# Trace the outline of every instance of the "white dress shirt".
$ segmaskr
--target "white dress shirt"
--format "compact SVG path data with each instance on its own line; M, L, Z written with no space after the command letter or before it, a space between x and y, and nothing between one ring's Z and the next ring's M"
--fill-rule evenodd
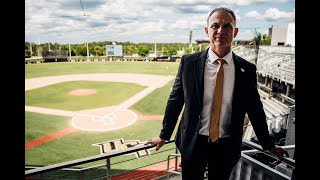
M231 114L232 110L232 102L234 85L235 75L235 69L233 60L232 55L232 50L226 56L222 58L227 62L223 64L224 72L223 93L221 109L220 115L219 130L219 137L229 137L230 135ZM209 134L209 130L212 110L213 98L214 91L216 83L216 76L219 64L214 62L219 58L209 47L208 53L208 57L205 64L204 75L204 86L203 103L203 107L201 123L199 133L200 134L208 136Z

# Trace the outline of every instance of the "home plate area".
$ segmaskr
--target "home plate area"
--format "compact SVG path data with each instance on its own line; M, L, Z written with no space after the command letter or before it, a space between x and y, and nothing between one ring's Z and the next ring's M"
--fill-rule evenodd
M126 109L120 109L120 110L108 113L104 115L96 115L96 113L92 114L86 113L74 113L71 123L73 127L79 129L89 131L106 131L118 129L126 127L136 122L137 120L137 116L133 111Z

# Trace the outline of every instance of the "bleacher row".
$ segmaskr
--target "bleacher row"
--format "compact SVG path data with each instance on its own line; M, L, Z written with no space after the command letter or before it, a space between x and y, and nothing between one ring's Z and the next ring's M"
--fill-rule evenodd
M267 76L273 79L279 80L293 85L294 87L295 81L295 58L294 54L282 53L269 51L271 47L265 47L261 46L259 49L259 52L257 56L257 50L252 47L238 46L233 48L233 52L249 61L250 62L255 63L255 59L257 59L256 65L257 67L257 73L265 77ZM284 47L277 47L280 48L286 48Z
M272 97L269 97L269 94L259 89L258 89L263 105L266 115L267 123L269 132L275 131L277 132L282 129L286 129L287 122L288 116L290 112L290 107L289 107L283 103ZM255 136L253 129L250 122L249 123L244 133L244 139L249 140Z
M290 107L285 104L274 98L269 96L269 94L259 89L258 91L260 95L266 115L267 119L267 121L270 125L269 130L272 129L276 129L285 128L286 122L288 115L290 112Z
M233 47L233 52L239 56L245 58L246 60L255 64L255 60L257 57L257 53L255 48L249 48L242 46L238 46L234 48Z
M280 54L268 52L262 52L264 51L260 52L259 53L257 61L257 72L264 77L268 76L269 77L273 79L279 80L293 85L294 87L295 81L295 56L293 55L284 54Z

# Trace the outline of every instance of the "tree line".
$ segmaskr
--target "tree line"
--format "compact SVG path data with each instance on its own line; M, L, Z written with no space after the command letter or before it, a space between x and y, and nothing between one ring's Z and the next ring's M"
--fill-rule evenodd
M199 46L193 43L191 48L189 48L189 43L157 43L156 45L158 54L162 54L164 56L176 56L179 50L184 50L184 54L189 54L193 52L199 52ZM37 44L35 43L25 42L25 56L26 58L30 57L32 51L32 56L41 56L41 52L45 51L54 50L60 50L64 51L64 50L68 52L68 56L70 56L69 51L69 44L47 43ZM143 57L147 55L148 53L153 52L154 54L155 43L133 43L128 41L126 42L115 42L118 45L122 45L123 49L123 56L129 56L134 54L138 54ZM113 45L114 41L104 41L102 42L92 42L88 43L88 47L89 55L98 56L105 56L106 52L106 45ZM70 44L71 56L87 56L87 46L85 42L81 44ZM252 39L252 42L257 45L257 44L264 45L271 45L271 39L267 34L262 35L259 33L256 37ZM208 47L210 45L204 42L202 50Z
M69 57L69 44L47 43L40 44L25 42L25 57L30 57L31 51L33 56L41 56L41 51L58 50L66 50ZM120 42L114 42L118 45L122 45L123 49L123 56L129 56L134 54L138 54L141 56L146 56L149 52L154 52L155 44L153 43L142 43ZM185 53L191 53L192 48L189 48L189 43L156 43L157 52L165 56L173 56L177 55L178 50L184 49ZM106 45L112 45L113 42L109 41L102 42L92 42L88 43L88 50L90 55L97 56L105 56L106 52ZM86 42L82 44L70 44L71 56L87 56L87 49ZM193 45L193 51L197 51L199 46Z

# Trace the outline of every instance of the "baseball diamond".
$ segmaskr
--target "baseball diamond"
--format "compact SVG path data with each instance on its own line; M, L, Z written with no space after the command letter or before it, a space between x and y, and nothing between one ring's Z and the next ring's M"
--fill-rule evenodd
M90 80L110 82L123 82L136 83L143 86L147 86L147 88L138 93L119 105L110 107L105 107L93 109L77 111L73 112L72 111L60 110L46 108L27 106L25 108L26 111L57 115L70 116L72 121L71 123L73 127L80 130L93 131L104 131L113 130L129 126L129 125L134 123L137 119L136 113L127 109L132 105L150 93L154 90L163 86L175 77L171 76L149 75L141 74L121 74L119 73L115 74L109 73L111 74L82 74L72 75L56 76L25 79L25 91L61 82L81 80Z

